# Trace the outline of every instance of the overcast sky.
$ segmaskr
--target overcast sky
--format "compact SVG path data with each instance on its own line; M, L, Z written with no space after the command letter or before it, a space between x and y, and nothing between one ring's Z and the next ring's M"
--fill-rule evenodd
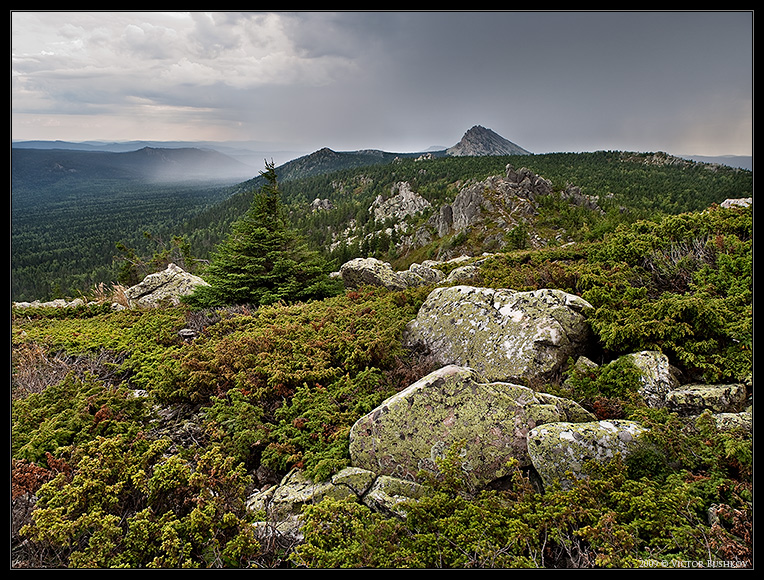
M752 155L752 11L602 12L76 12L12 12L12 139L258 141L265 147L311 152L325 146L339 151L373 148L402 153L455 144L473 124L486 127L533 153L608 150L650 151L702 155Z

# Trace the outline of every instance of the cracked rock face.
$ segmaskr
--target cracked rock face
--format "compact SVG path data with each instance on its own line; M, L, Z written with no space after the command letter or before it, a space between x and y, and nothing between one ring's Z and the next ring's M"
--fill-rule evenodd
M589 328L585 315L593 307L581 298L558 290L545 289L529 292L519 292L466 286L436 288L428 297L415 319L407 326L404 339L407 344L425 346L441 364L472 367L488 380L523 382L528 379L549 377L559 370L569 358L583 354L589 335Z
M472 486L479 487L507 475L507 461L514 459L522 466L530 466L526 438L532 428L548 422L571 421L592 421L594 417L575 402L510 383L488 383L473 369L450 365L433 372L384 402L378 407L355 423L350 432L350 454L352 464L356 467L404 479L416 480L421 469L434 474L439 473L438 461L451 449L456 449L465 481Z

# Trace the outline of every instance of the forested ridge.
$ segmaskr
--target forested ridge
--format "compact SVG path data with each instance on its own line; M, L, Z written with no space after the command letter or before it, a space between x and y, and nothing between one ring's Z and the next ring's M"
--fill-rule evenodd
M607 152L484 157L437 157L425 161L375 151L349 155L324 150L277 167L285 206L290 210L294 224L315 248L327 252L328 234L345 230L349 223L367 233L383 225L369 222L368 207L377 195L385 195L396 182L409 181L417 192L435 205L452 200L463 184L502 173L507 163L531 169L561 189L567 184L578 185L585 194L597 196L612 209L606 218L585 216L598 224L588 224L590 235L600 235L618 223L656 214L673 214L701 209L730 197L752 197L752 172L727 167L689 162L659 154ZM102 162L83 179L76 171L38 172L33 179L17 173L12 181L12 271L11 298L17 301L77 296L97 285L116 281L124 254L117 249L117 244L138 255L150 255L180 236L189 243L190 253L202 264L250 204L252 191L262 183L260 176L237 184L204 181L162 182L141 179ZM344 247L332 256L335 262L362 254L379 252L379 248ZM331 212L310 212L307 205L316 198L329 199L335 206ZM581 225L572 222L561 227L575 228Z
M83 261L78 272L88 303L70 308L12 307L11 556L13 568L753 568L753 442L750 428L721 429L708 412L691 419L640 401L638 380L621 365L625 354L648 350L663 352L684 382L744 385L747 414L752 415L753 313L753 207L720 207L723 199L752 197L752 172L684 162L663 155L602 152L499 157L408 159L283 180L272 166L257 179L229 187L115 189L107 198L114 207L132 190L134 206L104 214L96 186L72 208L75 188L54 212L68 216L69 232L48 221L49 241L71 242L89 226L105 248L116 238L133 267L155 265L173 258L165 249L178 251L213 283L178 306L115 309L119 292L87 290L95 267ZM515 245L481 258L476 283L485 288L556 289L579 296L593 307L587 318L598 366L532 382L528 388L573 400L600 420L638 420L648 431L635 453L595 466L569 488L539 488L528 471L515 466L502 484L477 491L465 485L456 446L438 459L439 476L423 480L424 497L399 504L395 514L357 502L326 498L304 506L299 537L281 532L279 515L255 510L249 502L254 493L273 491L287 474L298 472L322 484L350 465L349 434L355 422L438 367L429 353L405 345L402 334L433 288L428 285L392 290L380 287L342 288L326 271L355 252L405 263L413 259L379 243L382 225L369 218L369 204L402 180L434 204L451 201L463 186L504 172L507 162L543 175L560 191L572 183L598 198L602 212L572 205L554 195L540 201L534 227L566 234L537 249ZM348 229L374 235L340 253L327 251L328 235ZM448 245L475 243L459 234L419 249L422 256ZM104 281L137 271L102 263ZM36 210L23 214L28 224L44 225L43 205ZM330 199L334 209L312 212L309 204L316 199ZM74 256L66 256L58 266L77 268Z

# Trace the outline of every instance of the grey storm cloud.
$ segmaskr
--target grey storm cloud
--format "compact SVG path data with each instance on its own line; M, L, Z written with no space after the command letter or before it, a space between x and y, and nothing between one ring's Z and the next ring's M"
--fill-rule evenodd
M115 139L255 140L287 144L306 150L327 146L337 149L376 147L400 151L454 144L472 124L484 125L531 151L615 149L650 150L704 154L751 154L752 144L752 12L594 12L313 12L12 12L12 138Z

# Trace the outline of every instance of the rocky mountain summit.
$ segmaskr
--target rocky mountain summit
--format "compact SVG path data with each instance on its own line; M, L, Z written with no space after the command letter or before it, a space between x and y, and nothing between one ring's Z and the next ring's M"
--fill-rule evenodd
M475 125L465 133L460 142L446 150L446 154L452 156L508 155L528 155L530 152L502 137L493 131L479 125Z

